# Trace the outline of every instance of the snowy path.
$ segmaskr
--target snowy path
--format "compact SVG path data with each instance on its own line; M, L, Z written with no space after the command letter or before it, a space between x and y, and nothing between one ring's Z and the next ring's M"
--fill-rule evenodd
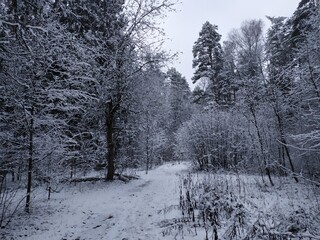
M85 185L79 193L79 187L73 187L53 196L53 200L41 204L40 197L37 199L39 207L34 213L35 218L25 219L21 218L21 224L26 226L21 229L15 229L12 232L14 239L39 240L49 239L56 240L96 240L100 239L109 240L140 240L173 239L173 237L163 237L161 233L160 222L171 216L158 212L161 210L172 205L178 204L179 198L179 174L187 169L187 164L182 164L178 165L166 164L154 170L150 171L148 175L141 174L141 179L137 180L133 180L128 183L99 183ZM28 220L28 224L24 223Z
M121 211L115 210L114 213L116 225L109 230L110 235L115 237L113 239L159 239L163 239L158 225L160 221L166 217L162 214L157 213L163 209L174 204L178 204L179 198L178 192L179 188L178 177L177 173L181 171L181 165L165 165L151 172L140 181L130 186L124 198L123 192L118 192L115 201L117 201L117 208L123 210Z

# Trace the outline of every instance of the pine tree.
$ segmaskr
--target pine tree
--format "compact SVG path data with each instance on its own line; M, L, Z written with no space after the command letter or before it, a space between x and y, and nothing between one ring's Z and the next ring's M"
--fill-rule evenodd
M205 22L202 27L201 31L200 31L198 40L194 43L193 50L193 68L195 68L195 72L192 79L194 83L203 78L208 79L211 93L213 96L213 100L218 103L222 100L222 92L223 80L221 76L221 71L223 67L223 57L221 44L219 43L221 36L217 31L218 27L208 22Z
M189 119L190 113L190 94L191 94L186 78L181 75L175 68L172 68L167 71L167 76L169 84L169 88L170 118L172 123L170 129L171 132L175 132L182 124L184 122Z
M170 145L168 147L168 156L171 160L173 157L173 151L175 144L175 135L177 131L182 125L185 122L190 119L191 113L191 108L190 104L191 98L191 93L187 82L185 78L174 68L172 68L167 71L168 91L168 121L167 134Z

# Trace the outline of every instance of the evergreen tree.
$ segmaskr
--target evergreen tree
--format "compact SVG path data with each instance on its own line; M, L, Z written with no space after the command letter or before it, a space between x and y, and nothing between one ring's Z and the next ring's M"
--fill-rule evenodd
M172 68L167 71L167 76L169 84L169 90L170 114L171 124L170 131L176 131L182 124L184 122L189 118L190 114L190 90L186 78L181 75L175 68Z
M10 110L3 121L7 124L11 117L14 121L9 122L11 126L5 139L6 152L10 152L16 149L16 153L19 157L11 156L8 160L14 163L13 159L28 158L15 166L20 176L21 170L27 171L28 178L26 204L26 210L29 211L31 190L34 180L45 181L50 185L51 181L61 173L67 173L62 170L76 167L88 167L91 158L86 153L89 148L85 147L87 141L92 139L92 131L85 127L88 120L84 116L88 115L94 101L92 89L88 86L92 85L89 64L83 64L87 59L82 42L76 40L73 34L60 24L55 15L51 6L35 5L29 6L19 2L14 9L7 8L16 13L13 19L9 13L7 21L2 26L7 34L5 38L10 51L1 52L1 57L6 58L5 67L1 79L1 83L4 99L5 109ZM8 136L15 136L20 141L13 141ZM32 164L37 160L37 165ZM91 149L93 144L89 144Z
M296 19L297 12L299 12L302 19L299 20L299 37L293 34L293 39L295 44L294 55L294 67L291 72L294 83L293 95L290 97L295 104L296 113L295 116L297 119L294 126L296 127L293 132L293 140L300 148L303 153L303 157L299 158L299 165L311 173L319 169L317 165L317 153L319 152L320 122L320 67L320 46L320 32L319 28L320 12L320 5L319 1L302 1L299 6L292 19Z
M205 22L202 27L201 31L200 31L198 40L194 44L192 52L193 52L193 68L195 68L195 72L192 79L194 83L203 78L208 79L210 87L211 95L213 95L213 99L216 103L220 103L222 99L222 92L223 80L221 76L221 71L223 67L223 56L221 44L219 43L221 36L217 31L218 27L208 22Z
M290 23L286 18L282 17L268 17L272 24L270 28L267 33L266 50L266 56L269 62L268 67L269 82L275 85L280 91L284 93L288 93L292 88L293 83L291 78L287 75L285 69L292 63L293 57L293 52L292 47L290 42L290 38L292 33Z
M319 0L301 0L296 10L293 14L294 15L290 18L290 22L292 27L291 41L293 49L294 48L296 47L305 40L305 34L309 31L313 31L311 30L315 27L310 21L310 20L315 13L316 15L318 10L319 4Z
M299 145L301 149L307 148L311 149L318 145L317 139L319 119L317 119L317 115L320 95L319 90L319 73L318 69L319 63L318 49L319 43L319 32L317 23L319 18L319 2L306 0L301 2L291 18L287 19L281 18L270 18L272 25L268 32L266 46L268 63L268 96L275 115L277 126L276 128L278 132L277 137L280 143L279 148L281 166L286 169L286 161L288 160L290 171L294 172L294 165L302 168L310 165L315 166L313 161L314 157L314 152L306 150L303 155L304 161L294 155L297 149L293 149L288 145Z
M239 85L240 81L239 75L237 74L236 61L235 52L236 46L233 42L229 41L225 41L223 47L223 60L224 62L222 71L221 75L223 79L221 86L222 104L229 106L235 104L237 99L236 98L236 93L239 89Z
M191 108L190 104L191 98L191 93L187 82L185 78L174 68L172 68L167 71L168 93L168 122L167 133L169 142L168 151L168 158L171 159L173 158L173 151L175 144L175 135L177 131L182 125L185 122L190 118L191 114Z

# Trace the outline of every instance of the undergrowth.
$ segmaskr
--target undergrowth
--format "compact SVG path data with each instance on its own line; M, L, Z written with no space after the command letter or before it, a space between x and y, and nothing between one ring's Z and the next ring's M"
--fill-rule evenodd
M179 206L175 206L180 210L181 217L165 221L160 224L163 229L163 235L174 235L176 240L178 236L183 239L187 234L195 236L202 237L206 240L231 239L241 239L245 240L256 239L271 239L275 240L290 239L320 239L320 218L319 220L320 209L318 201L314 200L318 198L318 190L314 189L313 194L310 194L310 186L301 184L287 184L285 180L278 178L277 187L269 187L255 177L249 176L233 175L189 173L180 178L179 192L180 196Z

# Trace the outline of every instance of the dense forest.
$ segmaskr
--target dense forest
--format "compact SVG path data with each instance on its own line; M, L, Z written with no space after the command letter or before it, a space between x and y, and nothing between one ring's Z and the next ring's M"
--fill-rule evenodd
M190 161L195 169L209 172L226 171L260 175L267 185L273 186L275 176L290 176L293 182L307 181L311 184L320 185L320 7L319 0L302 0L291 17L266 17L272 26L265 33L262 20L248 20L243 22L240 28L230 32L223 43L217 26L209 22L205 22L192 49L195 89L191 91L185 77L174 68L168 67L174 57L162 50L163 30L157 26L168 11L174 11L176 1L166 0L119 0L109 1L93 0L89 1L63 0L3 0L0 4L0 226L6 226L13 215L22 204L27 213L32 209L32 191L39 186L46 186L49 195L59 186L72 181L81 181L86 174L96 171L104 171L104 180L126 179L131 177L122 175L124 169L143 169L146 173L155 166L165 162ZM24 196L15 193L25 188Z
M190 120L184 123L177 133L177 144L176 151L187 155L187 159L193 159L198 167L202 169L214 168L235 169L265 173L268 177L272 186L272 174L290 174L297 182L299 177L306 175L310 176L319 174L319 72L319 1L302 1L291 18L277 17L267 17L271 22L271 26L267 32L267 36L263 36L263 22L259 20L249 20L244 22L240 28L233 30L221 45L220 41L221 37L217 31L218 27L206 21L193 48L195 74L193 78L193 82L200 82L193 92L193 102L201 106L201 110L193 114Z

